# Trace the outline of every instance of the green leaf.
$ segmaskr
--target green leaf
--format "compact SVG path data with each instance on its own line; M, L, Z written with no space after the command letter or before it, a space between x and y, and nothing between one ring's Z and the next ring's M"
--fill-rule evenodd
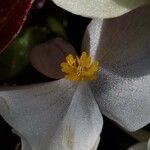
M40 27L29 27L25 29L19 34L19 35L11 44L7 49L5 52L0 55L0 82L4 81L9 78L11 78L19 73L28 65L29 61L29 53L32 48L36 45L44 41L46 38L49 32L48 33L47 29Z
M51 32L52 33L58 36L60 36L64 38L66 38L66 35L63 24L57 19L53 17L49 17L47 20L47 25Z

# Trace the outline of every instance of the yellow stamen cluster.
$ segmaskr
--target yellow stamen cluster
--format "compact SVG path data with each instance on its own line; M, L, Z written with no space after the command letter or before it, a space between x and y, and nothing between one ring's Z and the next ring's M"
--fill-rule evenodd
M66 73L65 78L70 80L73 81L79 81L88 80L92 80L96 79L96 74L98 70L99 66L99 62L97 61L93 61L95 62L91 63L91 58L86 52L82 52L82 54L80 58L77 55L74 59L73 55L69 54L66 58L66 62L63 62L60 64L62 72Z

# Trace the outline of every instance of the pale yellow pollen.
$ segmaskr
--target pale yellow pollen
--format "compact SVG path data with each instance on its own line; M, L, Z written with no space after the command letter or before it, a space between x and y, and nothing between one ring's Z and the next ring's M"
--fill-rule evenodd
M77 55L75 58L72 54L70 54L66 57L66 61L61 63L60 65L61 67L61 71L65 73L65 74L64 78L68 79L72 81L79 81L88 80L92 80L96 79L96 75L98 70L100 66L99 61L97 61L91 62L91 58L86 52L82 52L80 59Z

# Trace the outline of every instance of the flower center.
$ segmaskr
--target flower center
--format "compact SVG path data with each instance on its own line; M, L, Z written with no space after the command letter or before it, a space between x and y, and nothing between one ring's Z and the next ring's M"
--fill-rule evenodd
M69 54L66 58L66 62L63 62L60 64L62 72L66 73L65 78L70 80L73 81L79 81L88 80L92 80L96 79L96 74L98 70L99 66L99 62L97 61L95 61L91 63L91 58L86 52L82 52L82 54L80 58L77 56L74 57L73 55Z

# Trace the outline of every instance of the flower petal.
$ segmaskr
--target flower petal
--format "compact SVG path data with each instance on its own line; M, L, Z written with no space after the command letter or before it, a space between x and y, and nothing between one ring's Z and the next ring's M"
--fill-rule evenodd
M149 0L53 0L57 5L73 13L84 16L94 18L104 18L113 17L121 15L125 13L142 5L150 3Z
M149 138L147 150L150 150L150 140Z
M89 51L90 55L92 55L93 59L101 59L103 64L105 63L106 64L112 67L112 63L116 65L120 65L120 63L123 64L126 58L126 62L129 58L132 58L139 55L138 53L144 53L147 49L147 52L149 48L148 45L149 37L150 31L149 33L150 17L150 5L143 7L133 11L128 14L125 15L117 18L109 19L93 19L89 25L88 26L84 36L82 45L82 49ZM143 48L144 52L141 50ZM108 57L105 59L106 55Z
M144 143L139 143L134 145L127 150L148 150L147 147L147 143L146 142Z
M9 111L9 107L6 102L4 98L2 97L0 97L0 114L6 118L8 118L8 120L10 120L9 115L10 117ZM6 112L7 112L7 113L6 114Z
M150 149L149 145L150 141L149 139L148 143L144 142L136 144L129 148L128 150L150 150Z
M92 59L92 61L96 59L98 54L97 53L99 49L99 45L101 44L101 40L104 40L100 37L102 36L103 28L103 24L105 20L103 19L93 19L89 25L88 25L83 38L82 45L82 50L86 51L84 50L88 51L88 52Z
M22 143L22 150L47 150L51 149L52 150L57 150L57 145L52 149L51 146L54 141L54 136L56 136L57 130L62 122L64 117L71 102L72 97L75 91L76 87L69 82L65 80L59 80L54 82L44 83L37 85L21 87L14 89L15 88L9 89L2 89L5 91L1 91L0 94L2 98L0 99L0 109L4 104L1 99L5 100L5 102L8 106L8 109L4 109L0 111L3 118L14 128L16 133L21 137ZM57 140L58 144L62 143L62 141L59 137ZM58 137L62 136L57 134ZM59 150L63 148L58 149Z
M145 6L147 7L140 8L132 12L121 17L115 19L101 20L93 20L89 26L84 41L90 41L90 45L85 44L88 50L90 46L90 52L91 51L98 60L100 57L102 64L102 71L100 74L98 81L96 81L92 88L94 91L95 97L97 100L103 113L110 118L115 121L128 130L136 130L144 126L150 122L150 81L150 67L149 69L150 61L150 47L149 43L150 39L150 6ZM97 30L101 34L96 36Z
M1 97L0 102L0 109L5 105L7 109L2 109L0 112L2 116L14 129L14 132L21 137L22 145L22 150L50 150L80 150L78 149L87 150L96 150L98 143L100 139L100 133L102 129L103 122L101 114L89 87L90 86L84 85L79 85L78 89L75 84L73 84L63 79L57 81L31 86L22 87L14 89L13 88L8 90L4 89L0 93Z
M72 54L76 54L75 51L75 50L71 44L60 38L57 38L53 39L37 46L32 50L30 56L30 60L32 64L35 68L36 69L43 74L47 76L55 79L59 79L64 77L64 75L61 70L60 64L64 61L66 56L71 53Z
M105 115L116 122L127 130L132 131L133 131L137 130L150 123L150 91L150 84L149 79L150 81L150 75L144 76L143 77L134 79L130 78L124 78L112 73L108 70L102 69L99 77L96 82L93 82L92 87L93 92L96 99L103 114Z
M103 120L98 106L94 98L90 88L87 83L80 83L73 97L66 116L64 120L63 129L64 135L63 139L64 149L67 150L96 150L100 138L100 134L102 129L103 124Z
M111 70L117 74L124 77L139 77L150 73L149 67L150 59L149 60L150 52L150 47L149 43L150 39L150 32L149 28L150 24L150 5L149 5L132 12L132 13L123 16L112 20L112 19L104 21L103 25L103 29L100 41L99 42L99 49L97 52L98 57L100 57L102 61L103 65L103 67Z

